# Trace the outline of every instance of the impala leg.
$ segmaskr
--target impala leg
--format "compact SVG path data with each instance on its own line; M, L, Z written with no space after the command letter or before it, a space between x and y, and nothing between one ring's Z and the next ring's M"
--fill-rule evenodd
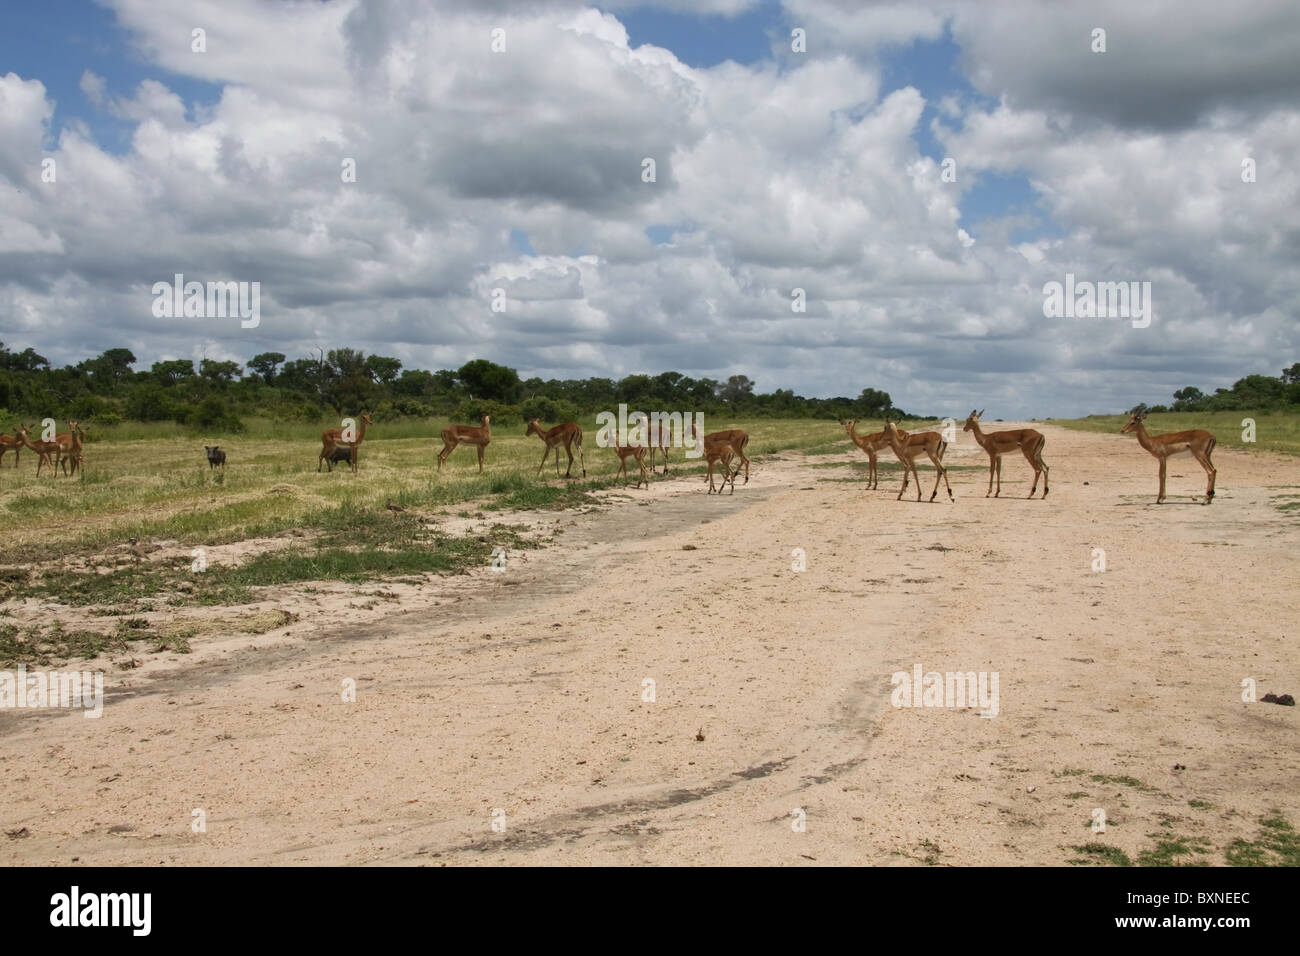
M1160 461L1159 478L1159 490L1157 504L1163 503L1166 493L1166 469L1167 459L1161 457Z
M483 470L484 445L476 445L480 474Z
M936 478L930 501L933 502L936 496L941 476L947 486L946 470L939 459L933 455L929 456L936 469ZM952 496L950 486L947 491L951 499Z
M535 476L539 476L544 466L546 460L550 452L550 446L545 446L543 457L540 462ZM558 461L558 454L557 459Z
M1207 473L1207 481L1206 504L1210 504L1214 496L1214 489L1217 472L1209 458L1209 454L1203 455L1198 454L1195 456Z
M986 498L992 495L997 458L994 454L990 453L989 478L988 488L986 492Z
M877 473L877 460L874 452L868 452L869 462L869 476L867 486L868 491L876 489Z

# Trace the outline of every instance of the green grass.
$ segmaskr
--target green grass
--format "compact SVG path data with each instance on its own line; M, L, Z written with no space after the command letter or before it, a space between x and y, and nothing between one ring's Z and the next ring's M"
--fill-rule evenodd
M1300 866L1300 835L1279 811L1275 810L1260 820L1261 833L1255 841L1235 840L1224 852L1229 866Z
M1140 851L1137 858L1137 865L1158 867L1179 866L1206 866L1209 862L1196 857L1209 855L1211 846L1207 840L1196 837L1172 837L1157 833L1148 835L1157 842L1152 848Z
M1153 413L1145 420L1145 427L1150 434L1160 434L1191 429L1204 429L1213 433L1219 445L1237 448L1264 450L1300 456L1300 414L1293 412L1242 412L1171 413ZM1128 415L1095 415L1073 420L1055 419L1052 423L1079 430L1118 434L1128 419ZM1248 443L1242 441L1243 427L1241 421L1246 418L1254 418L1256 442ZM1123 436L1136 443L1136 438L1130 434Z
M359 451L359 474L353 476L345 466L316 473L321 431L326 423L282 423L253 420L242 436L221 440L174 425L129 423L89 430L83 479L35 477L36 457L28 451L16 469L9 454L0 465L0 513L8 529L0 548L0 579L5 565L38 564L67 556L92 555L123 545L133 536L143 542L167 540L192 548L280 534L290 529L316 530L329 523L332 511L351 509L385 520L392 517L382 509L388 498L411 511L436 514L439 509L478 504L497 510L565 507L586 502L588 492L621 484L612 478L620 463L612 450L596 446L594 427L583 436L588 480L557 480L551 459L539 477L536 473L544 449L541 440L524 435L524 425L494 427L481 475L473 447L456 448L439 474L435 466L443 421L375 422ZM729 422L721 419L708 423L709 431L739 426L750 433L750 458L789 449L834 446L842 452L854 451L840 425L825 421L776 420ZM225 471L210 471L202 446L219 442L229 455ZM699 459L685 460L683 448L670 449L672 473L703 471Z
M1091 842L1083 845L1076 845L1071 847L1079 856L1066 862L1072 865L1107 865L1125 867L1131 867L1134 863L1123 851L1116 847L1097 842Z

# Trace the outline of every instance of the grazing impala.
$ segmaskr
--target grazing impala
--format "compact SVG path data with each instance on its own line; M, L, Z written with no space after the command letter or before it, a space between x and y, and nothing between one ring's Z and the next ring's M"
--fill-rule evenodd
M577 447L582 464L582 473L585 478L585 457L582 450L582 429L577 423L567 422L544 430L537 419L529 421L525 437L535 434L543 440L545 449L537 474L539 475L550 452L554 448L556 473L558 478L559 449L563 446L568 458L568 465L564 478L571 478L571 468L574 460L573 447Z
M997 498L1000 494L1000 473L1003 454L1018 448L1034 470L1034 481L1028 497L1034 497L1040 473L1043 480L1043 499L1048 495L1048 477L1049 469L1041 457L1046 438L1034 429L1005 430L986 434L981 431L979 422L984 410L972 410L965 423L963 430L973 432L975 439L990 457L989 487L986 497L991 494ZM997 493L993 492L995 472L997 477Z
M327 465L327 470L332 471L333 463L343 460L334 452L340 448L348 451L347 459L355 473L356 469L356 452L364 439L367 425L374 424L371 415L362 413L355 442L344 441L344 429L329 429L322 432L323 447L318 457L318 473L323 462Z
M1148 413L1144 412L1132 414L1127 424L1121 429L1122 433L1135 432L1141 446L1159 460L1159 488L1157 504L1163 503L1166 496L1166 466L1168 458L1185 453L1190 453L1206 471L1208 479L1205 504L1210 504L1214 496L1217 471L1211 462L1211 455L1218 440L1210 432L1198 429L1153 436L1146 431L1143 423Z
M484 414L479 427L452 425L442 431L441 436L445 445L437 457L439 471L448 456L459 444L468 444L476 447L480 474L483 470L484 449L491 441L490 424L490 415Z
M950 498L954 501L942 461L942 457L947 444L938 432L929 431L925 432L907 433L900 430L896 424L886 420L886 431L891 447L904 467L904 480L897 499L900 501L907 487L909 470L916 482L918 502L921 497L921 488L915 462L923 453L929 458L936 469L936 479L930 502L935 499L940 478L942 478Z
M869 458L869 475L867 490L872 490L878 488L877 454L880 450L890 447L888 437L884 431L878 433L862 436L856 433L856 427L858 420L847 421L842 419L840 423L845 429L851 439Z

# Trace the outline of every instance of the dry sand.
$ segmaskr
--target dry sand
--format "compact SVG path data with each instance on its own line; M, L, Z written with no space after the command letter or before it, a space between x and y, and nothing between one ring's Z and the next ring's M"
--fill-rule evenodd
M100 720L67 711L0 712L0 830L0 861L9 864L569 864L1062 864L1091 839L1137 854L1161 833L1204 839L1214 863L1234 837L1254 838L1258 816L1278 806L1295 818L1300 781L1296 708L1241 701L1243 677L1265 691L1300 693L1294 638L1300 512L1278 510L1279 496L1300 494L1300 459L1217 449L1218 496L1210 508L1191 503L1204 489L1204 472L1187 456L1170 464L1170 504L1155 506L1157 463L1130 438L1045 427L1052 494L1028 502L1029 469L1021 458L1005 458L1002 499L985 499L985 471L953 472L956 503L898 501L894 474L869 493L843 469L814 466L861 455L785 456L759 463L733 496L706 496L697 476L615 496L607 509L557 514L558 545L510 556L507 570L439 580L424 588L363 586L388 598L370 603L343 589L280 596L300 619L268 634L207 633L188 656L152 657L137 671L106 670L107 700ZM892 708L891 674L923 670L998 673L999 715L982 719L974 708ZM984 455L966 434L948 449L947 464L983 464ZM1093 808L1106 810L1106 834L1088 833ZM793 548L806 549L807 571L791 571ZM1109 570L1093 572L1093 548L1104 548ZM356 702L342 701L343 680L356 681ZM204 810L207 832L193 833L193 810ZM492 831L494 809L504 810L505 832ZM645 679L654 680L655 701L642 701ZM934 472L921 467L927 497Z

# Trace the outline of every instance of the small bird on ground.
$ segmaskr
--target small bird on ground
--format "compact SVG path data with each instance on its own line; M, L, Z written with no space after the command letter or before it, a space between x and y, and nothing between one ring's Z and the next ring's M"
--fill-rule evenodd
M406 509L393 503L392 499L388 497L386 508L395 513L403 513Z
M133 556L136 563L140 562L144 556L145 550L138 545L137 538L132 537L128 539L129 549Z

